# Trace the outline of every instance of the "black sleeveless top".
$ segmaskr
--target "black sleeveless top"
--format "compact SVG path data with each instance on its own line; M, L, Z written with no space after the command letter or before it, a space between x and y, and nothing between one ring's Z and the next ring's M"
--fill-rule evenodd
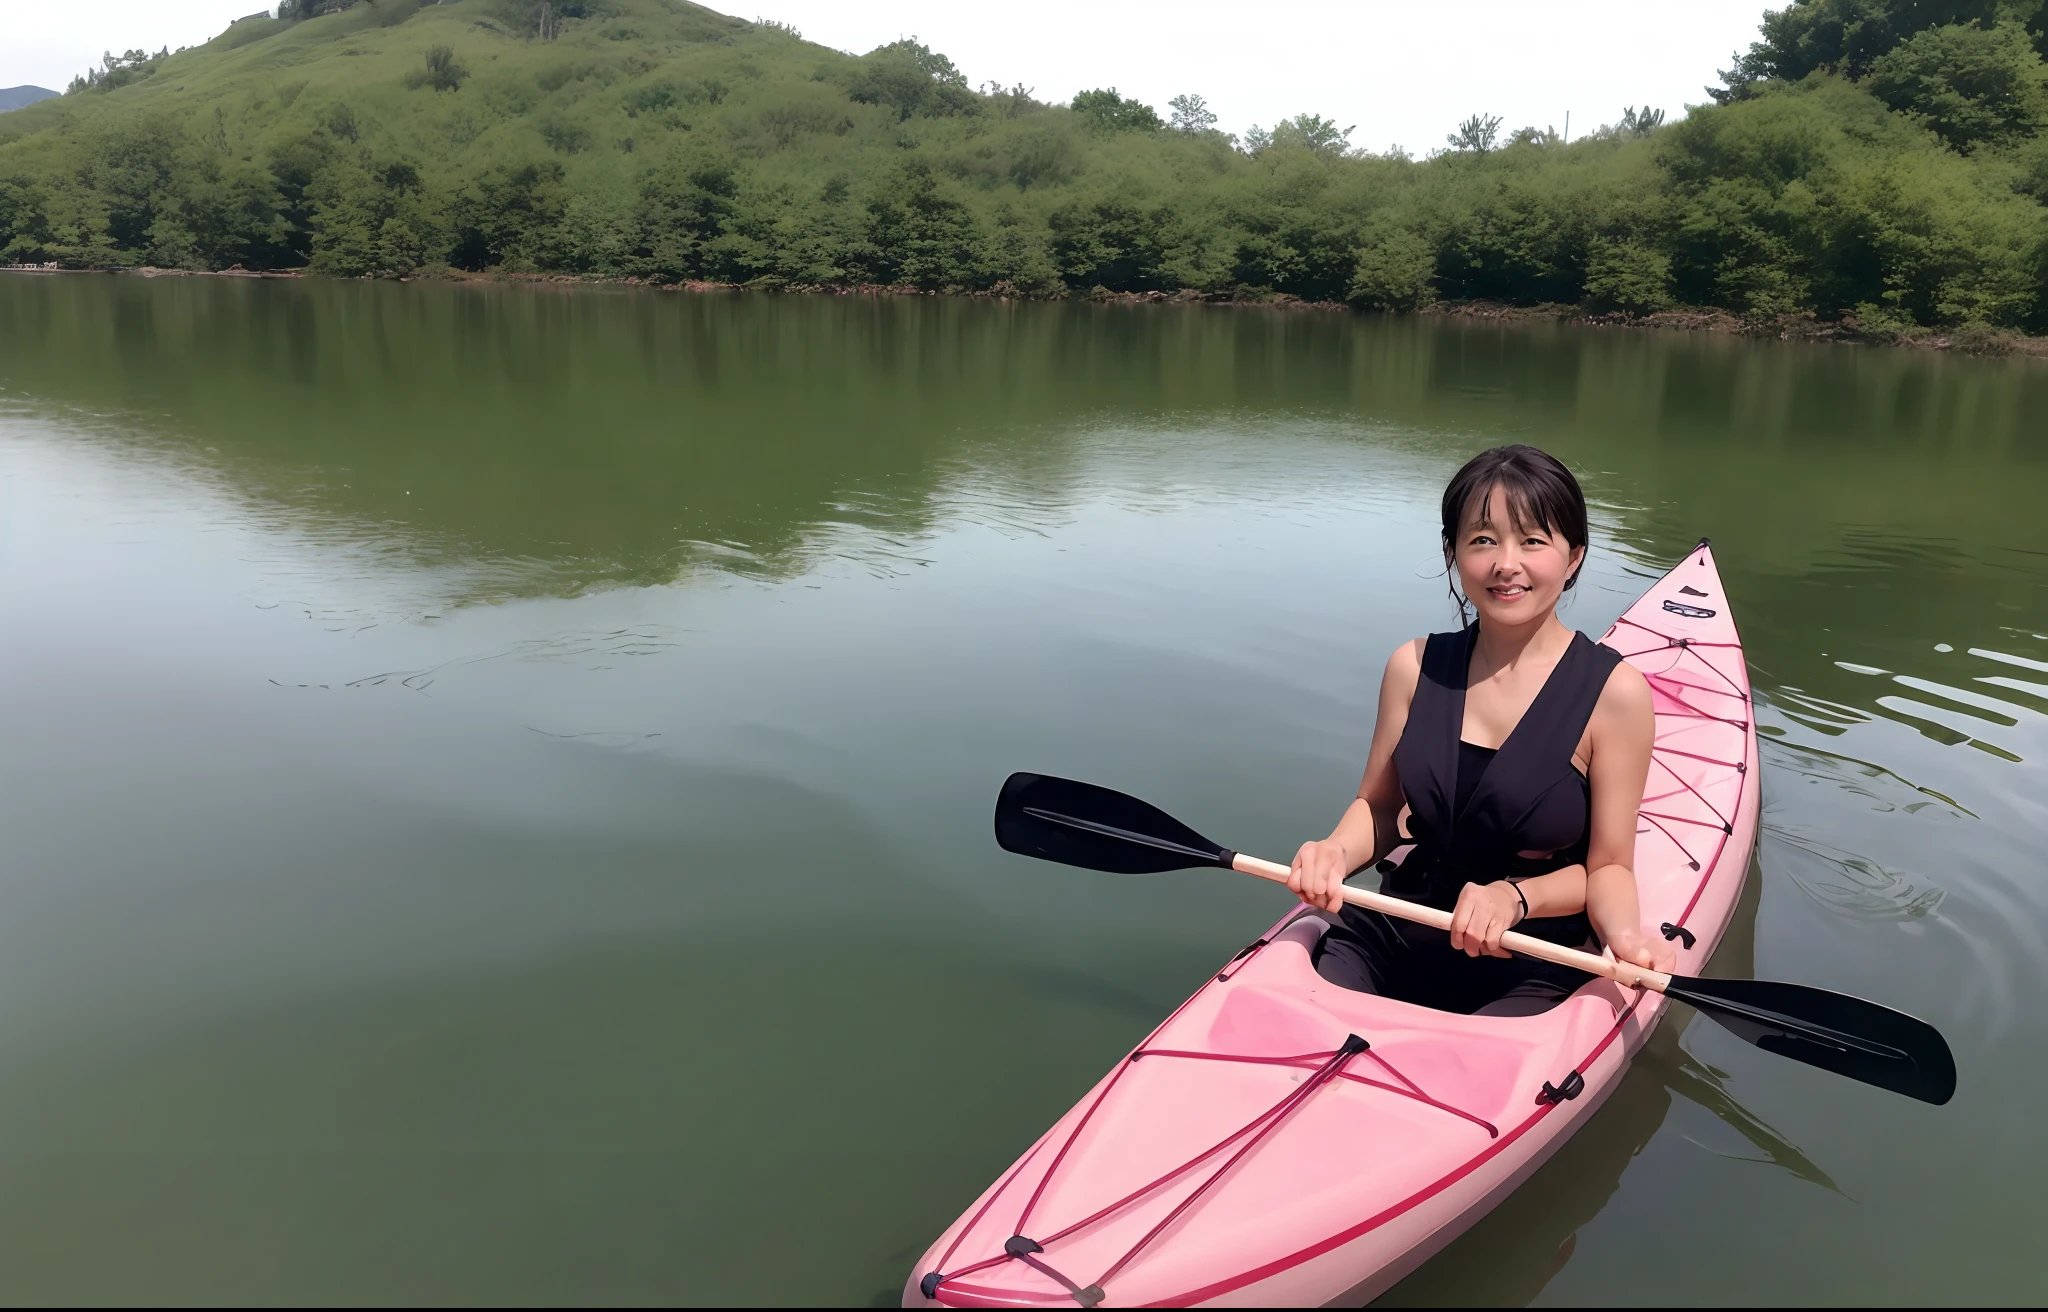
M1388 893L1448 910L1464 884L1530 877L1586 861L1589 841L1590 785L1571 760L1620 654L1576 633L1560 661L1501 747L1495 753L1462 741L1465 696L1477 623L1460 632L1430 635L1425 645L1421 673L1394 760L1408 806L1416 849L1384 882ZM1590 937L1590 921L1581 913L1569 916L1531 919L1516 928L1527 934L1578 947ZM1541 859L1517 855L1524 851L1553 853Z

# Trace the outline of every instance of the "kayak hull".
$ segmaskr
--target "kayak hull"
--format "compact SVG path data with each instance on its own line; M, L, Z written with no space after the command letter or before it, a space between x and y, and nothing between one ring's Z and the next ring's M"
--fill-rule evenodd
M910 1273L903 1306L1001 1307L1358 1305L1382 1294L1513 1192L1606 1101L1667 1009L1664 997L1595 979L1540 1016L1460 1016L1335 987L1315 976L1309 954L1327 922L1298 908L1226 965L1093 1088L949 1227ZM1756 837L1759 770L1746 667L1710 551L1703 543L1632 606L1604 639L1648 676L1658 705L1657 751L1638 835L1637 872L1646 923L1671 925L1682 974L1699 974L1731 921Z

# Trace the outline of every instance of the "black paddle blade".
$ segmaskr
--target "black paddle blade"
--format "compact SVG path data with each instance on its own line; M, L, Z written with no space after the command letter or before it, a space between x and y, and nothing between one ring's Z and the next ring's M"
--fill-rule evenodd
M1078 781L1021 772L1010 776L999 795L994 823L997 842L1008 851L1079 867L1116 873L1145 874L1207 866L1229 867L1235 855L1145 802L1125 794Z
M1674 977L1665 995L1686 1002L1760 1049L1939 1106L1949 1101L1956 1086L1956 1074L1952 1053L1939 1032L1925 1022L1865 1000L1807 986L1771 981Z

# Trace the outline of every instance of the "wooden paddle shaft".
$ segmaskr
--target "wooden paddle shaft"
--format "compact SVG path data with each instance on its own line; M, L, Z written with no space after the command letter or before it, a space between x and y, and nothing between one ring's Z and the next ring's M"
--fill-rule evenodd
M1598 975L1629 987L1643 987L1662 993L1673 977L1667 974L1510 931L1502 936L1501 946L1513 952ZM1448 931L1452 922L1452 913L1401 899L1348 886L1341 887L1342 898L1351 905ZM1241 854L1235 856L1232 867L1239 872L1283 883L1291 877L1290 867Z

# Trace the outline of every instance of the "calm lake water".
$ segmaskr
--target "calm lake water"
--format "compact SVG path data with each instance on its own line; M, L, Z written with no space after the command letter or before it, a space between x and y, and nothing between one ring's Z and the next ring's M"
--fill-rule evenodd
M1530 440L1571 461L1597 504L1592 563L1566 618L1594 635L1698 536L1712 534L1760 690L1765 817L1748 899L1714 969L1836 987L1924 1015L1956 1048L1961 1092L1934 1109L1765 1055L1679 1008L1599 1117L1505 1206L1388 1297L1397 1303L2040 1302L2048 835L2048 367L1913 353L1266 312L436 286L6 276L0 287L0 1261L6 1302L894 1303L911 1261L984 1185L1217 964L1285 908L1285 893L1225 872L1129 881L1010 858L989 837L996 788L1019 767L1092 778L1156 800L1231 846L1280 859L1327 828L1356 785L1386 651L1453 620L1435 551L1434 502L1448 473L1484 445Z

